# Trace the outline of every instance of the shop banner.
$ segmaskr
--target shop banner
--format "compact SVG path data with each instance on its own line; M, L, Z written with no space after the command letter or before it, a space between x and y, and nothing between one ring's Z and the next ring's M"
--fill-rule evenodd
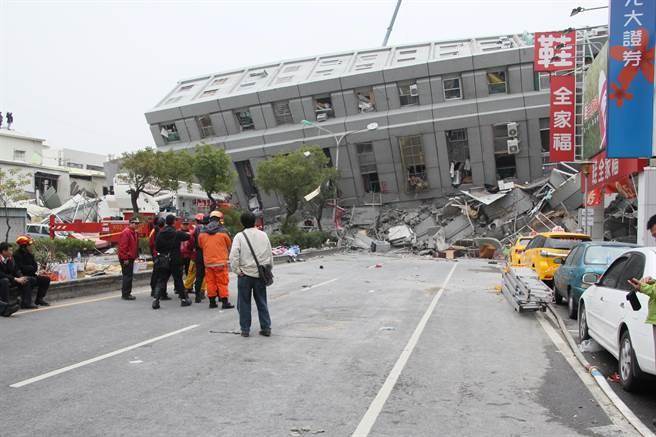
M536 32L534 35L534 72L553 72L567 70L572 70L575 68L576 48L576 31L566 33L558 32Z
M576 91L574 75L557 76L555 75L551 77L550 85L551 89L550 106L550 162L571 162L575 160L575 91Z
M587 207L593 207L601 205L604 199L604 187L596 187L589 191L587 194L585 205Z
M653 138L654 94L654 42L656 38L656 0L610 0L610 13L608 75L608 108L607 155L611 158L647 158L656 155Z
M608 158L605 151L603 151L591 159L592 164L587 179L587 187L582 183L582 190L586 188L589 192L598 187L605 187L608 185L616 186L616 182L621 182L631 178L630 176L641 172L648 163L648 161L643 159L628 159Z

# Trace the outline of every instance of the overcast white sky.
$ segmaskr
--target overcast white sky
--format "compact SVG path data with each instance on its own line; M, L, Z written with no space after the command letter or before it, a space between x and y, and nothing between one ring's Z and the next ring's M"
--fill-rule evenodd
M114 154L153 144L144 116L180 79L237 67L317 54L380 46L397 0L356 0L254 1L250 0L164 1L56 1L0 0L0 113L14 112L16 130L44 138L51 146ZM607 5L607 1L565 0L477 0L404 0L389 45L414 42L566 28L607 23L607 10L592 11L570 19L569 12L576 6L590 7Z

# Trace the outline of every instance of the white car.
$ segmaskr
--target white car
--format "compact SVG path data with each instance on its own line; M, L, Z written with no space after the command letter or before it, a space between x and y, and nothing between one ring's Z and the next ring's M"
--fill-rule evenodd
M639 384L640 379L646 374L656 375L656 350L653 325L645 323L649 298L641 293L637 293L641 306L640 310L634 311L630 303L626 298L628 293L634 289L627 283L630 278L656 277L656 248L645 248L629 250L614 261L596 284L589 284L595 280L595 274L585 274L583 281L591 286L582 294L579 304L579 336L581 341L592 338L611 354L618 359L619 374L623 388L628 391L634 390Z

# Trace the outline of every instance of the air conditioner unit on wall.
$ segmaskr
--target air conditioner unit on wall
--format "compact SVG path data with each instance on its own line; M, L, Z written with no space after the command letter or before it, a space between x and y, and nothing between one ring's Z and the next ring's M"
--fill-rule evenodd
M507 140L507 146L508 154L518 154L520 150L519 145L519 140L516 138L511 139Z
M410 95L413 96L417 96L419 95L418 90L418 88L416 84L412 84L414 85L410 85L409 89L410 91Z
M507 123L507 131L508 137L514 138L518 137L518 123L514 122L509 122L511 123Z

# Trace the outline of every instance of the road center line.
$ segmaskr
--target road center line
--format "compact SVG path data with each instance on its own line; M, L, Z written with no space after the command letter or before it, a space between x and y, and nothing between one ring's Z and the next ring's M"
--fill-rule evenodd
M41 375L12 384L10 387L15 388L19 388L72 370L100 361L135 349L148 344L151 344L158 341L187 331L195 328L199 326L197 323L178 330L153 338L141 342L121 349L86 360L78 363L45 373Z
M454 264L448 275L444 281L440 290L433 298L429 306L420 320L416 328L395 364L383 385L365 413L356 429L352 435L354 437L367 437L370 432L400 376L419 339L425 328L429 319L458 265Z
M330 280L329 280L316 284L303 288L296 290L285 292L271 297L270 300L275 300L288 295L292 293L311 290L319 287L327 285L334 282L338 280L340 278L334 278Z

